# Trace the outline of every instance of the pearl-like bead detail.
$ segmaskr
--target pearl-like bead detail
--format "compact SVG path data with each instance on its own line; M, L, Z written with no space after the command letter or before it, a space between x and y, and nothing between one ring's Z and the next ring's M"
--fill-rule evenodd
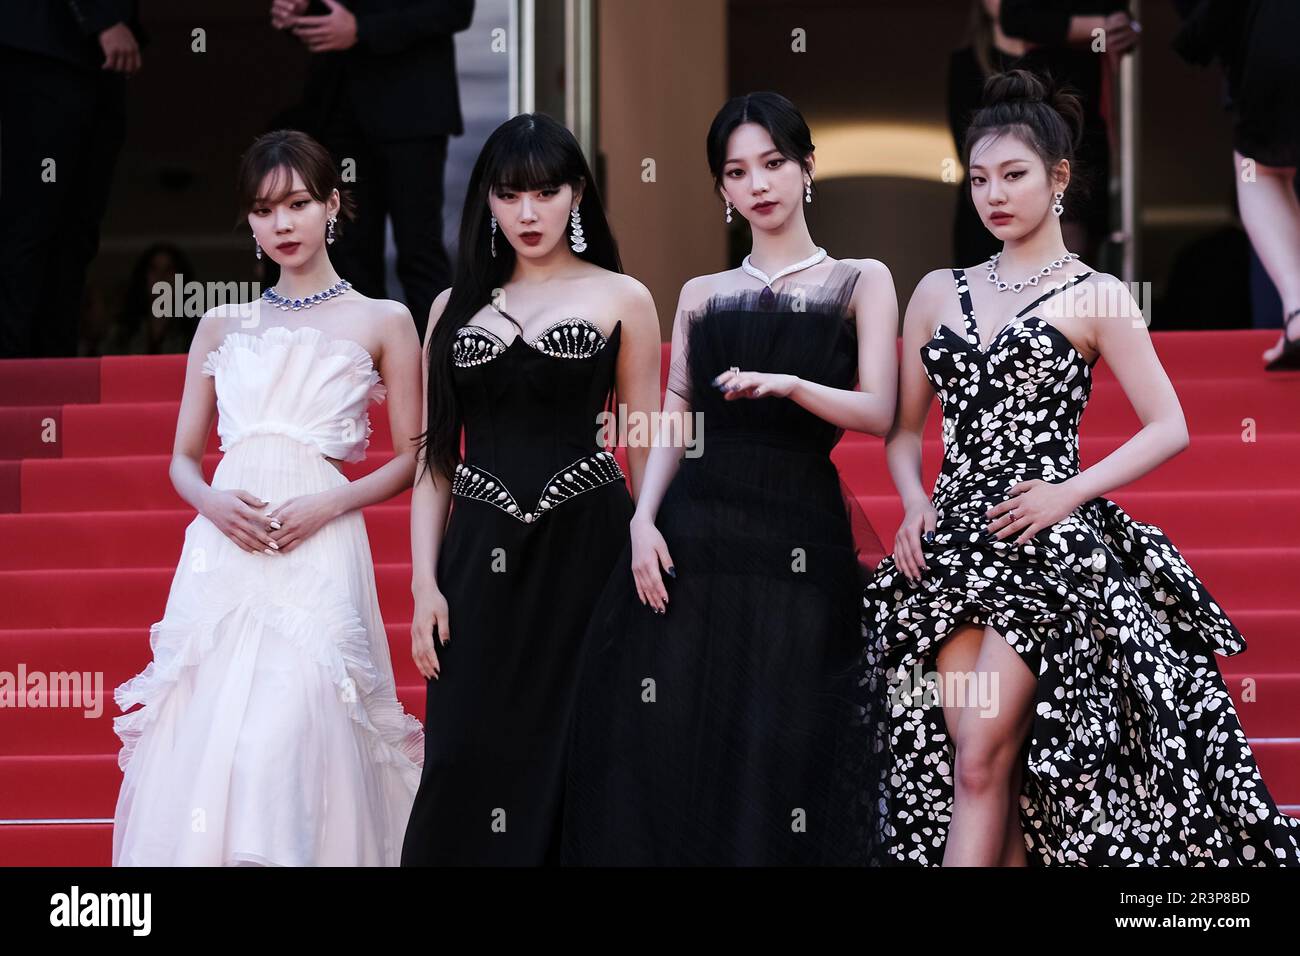
M538 352L557 358L572 359L585 359L593 357L605 347L607 340L596 325L589 320L578 317L570 317L559 321L546 329L533 341L523 343ZM468 325L457 330L451 349L453 366L466 368L484 364L491 361L508 349L514 342L507 344L494 333L484 327Z
M624 481L625 477L614 455L607 451L602 451L573 462L556 472L546 484L536 507L530 511L523 511L500 479L480 467L460 462L456 467L451 490L453 495L479 500L491 504L525 523L532 523L554 507L583 493L616 481Z

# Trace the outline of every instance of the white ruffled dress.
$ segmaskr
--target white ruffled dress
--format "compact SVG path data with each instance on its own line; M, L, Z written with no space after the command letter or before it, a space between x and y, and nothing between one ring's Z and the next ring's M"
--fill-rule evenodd
M398 703L364 518L355 510L329 523L288 553L272 555L242 551L201 514L188 526L163 618L151 626L152 661L143 672L115 689L115 699L125 714L114 719L124 776L114 819L112 865L396 865L422 767L423 729ZM317 493L349 482L326 458L363 461L371 432L367 407L387 394L368 351L356 341L331 337L313 327L272 326L259 335L232 332L207 357L202 372L215 378L222 457L211 482L216 489L242 489L276 505L292 497Z

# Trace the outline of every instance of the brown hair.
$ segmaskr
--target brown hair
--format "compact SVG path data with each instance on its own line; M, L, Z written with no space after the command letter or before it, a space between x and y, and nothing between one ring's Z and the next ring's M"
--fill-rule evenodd
M341 201L339 217L349 220L355 219L355 203L350 194L341 188L341 180L328 151L317 141L303 132L295 130L277 130L258 137L242 157L237 177L237 198L241 220L262 201L276 202L291 190L292 177L281 175L274 179L277 196L261 196L258 191L267 175L286 170L297 171L312 198L322 203L327 202L333 190L339 188Z

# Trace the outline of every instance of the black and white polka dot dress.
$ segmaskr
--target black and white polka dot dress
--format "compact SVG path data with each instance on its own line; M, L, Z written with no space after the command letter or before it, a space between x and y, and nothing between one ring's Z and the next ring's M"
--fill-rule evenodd
M922 362L942 404L944 459L932 498L938 517L935 539L922 545L928 571L913 583L887 557L865 589L865 626L874 633L890 689L889 853L897 863L939 865L952 812L954 752L935 690L935 653L946 636L963 622L992 625L1038 677L1033 719L1024 754L1021 820L1031 864L1112 865L1300 865L1300 821L1281 813L1266 789L1214 657L1244 651L1246 642L1161 529L1136 520L1107 498L1095 497L1021 546L988 537L984 512L1023 479L1059 482L1079 473L1078 426L1092 387L1092 369L1061 331L1032 312L1044 299L1089 277L1079 274L1031 304L982 349L964 270L953 270L965 319L965 337L944 324L921 349Z

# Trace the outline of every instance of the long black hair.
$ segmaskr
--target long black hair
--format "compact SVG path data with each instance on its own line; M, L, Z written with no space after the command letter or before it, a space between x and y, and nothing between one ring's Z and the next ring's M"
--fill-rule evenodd
M455 276L448 302L430 335L425 360L428 364L427 431L418 439L425 458L425 469L433 468L449 479L460 459L461 412L452 382L450 356L454 337L512 276L517 258L512 245L501 237L496 244L496 257L491 256L488 197L492 190L519 192L584 184L579 207L587 249L575 256L608 270L622 273L622 264L591 170L576 139L565 126L544 113L524 113L507 120L487 138L471 173L461 220ZM514 317L505 316L521 330Z

